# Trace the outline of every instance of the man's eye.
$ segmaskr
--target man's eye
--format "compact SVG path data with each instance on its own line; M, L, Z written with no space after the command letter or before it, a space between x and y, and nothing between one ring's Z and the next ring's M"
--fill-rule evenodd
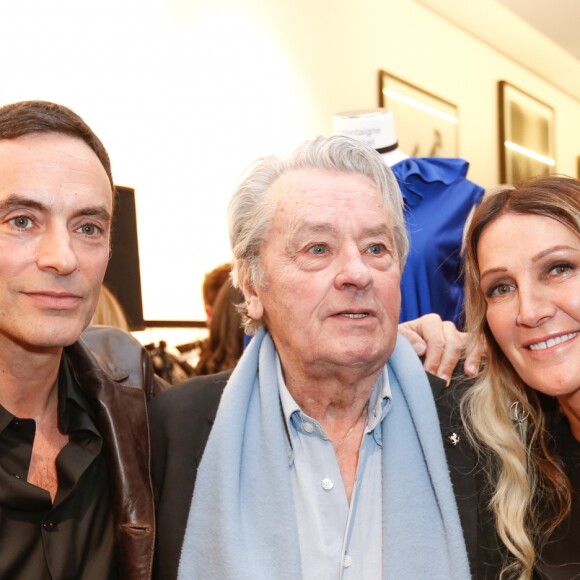
M369 247L367 251L372 254L379 255L384 251L384 246L381 244L374 244Z
M320 255L320 254L324 254L326 251L326 246L323 244L317 244L310 247L309 250L310 253Z
M90 223L86 223L81 226L77 231L85 235L90 236L98 235L102 230L97 225Z
M18 216L10 220L16 228L21 229L25 229L29 228L32 224L32 222L30 218L25 216Z

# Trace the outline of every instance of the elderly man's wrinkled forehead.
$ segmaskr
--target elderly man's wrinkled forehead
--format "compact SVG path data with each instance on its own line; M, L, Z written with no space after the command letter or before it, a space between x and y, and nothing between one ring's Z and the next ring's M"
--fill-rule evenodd
M371 179L362 174L313 169L305 169L284 173L270 189L269 194L272 204L272 218L267 242L277 238L284 238L288 244L297 239L306 241L318 234L329 234L336 235L350 231L361 237L381 236L390 241L393 239L393 226L390 213L381 193Z
M351 172L334 171L325 169L306 168L284 172L268 189L268 196L274 205L279 205L281 201L291 199L296 205L323 197L329 200L335 199L340 200L350 197L359 200L363 199L378 208L384 208L385 212L388 212L383 195L373 180L364 174Z

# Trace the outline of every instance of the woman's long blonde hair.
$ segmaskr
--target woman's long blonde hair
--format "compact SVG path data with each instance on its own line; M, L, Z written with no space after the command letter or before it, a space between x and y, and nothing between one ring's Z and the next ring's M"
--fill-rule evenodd
M473 215L466 238L465 288L466 292L466 323L475 340L484 339L487 350L487 362L474 387L468 391L461 405L462 416L472 442L483 458L489 484L489 507L494 515L498 534L509 554L502 569L501 578L529 579L543 541L569 513L571 498L570 485L559 461L552 450L545 415L536 392L522 381L496 342L486 320L487 304L480 287L480 276L477 254L478 243L485 228L499 217L506 214L537 215L554 219L580 236L580 181L562 176L540 176L526 181L513 188L502 190L485 199ZM527 416L525 421L513 420L516 401L519 418Z
M113 293L103 284L101 287L97 305L91 321L91 325L102 325L113 326L128 331L130 330L126 316L120 303Z

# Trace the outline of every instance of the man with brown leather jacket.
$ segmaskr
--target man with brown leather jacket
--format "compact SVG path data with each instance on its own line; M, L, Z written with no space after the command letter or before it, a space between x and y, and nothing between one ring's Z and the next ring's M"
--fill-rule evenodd
M148 357L137 342L124 332L103 328L90 329L81 337L93 314L109 258L111 222L114 209L114 188L109 159L101 142L79 116L60 105L32 100L0 108L0 578L146 579L150 577L154 542L154 509L149 470L149 449L146 400L164 385L153 377Z

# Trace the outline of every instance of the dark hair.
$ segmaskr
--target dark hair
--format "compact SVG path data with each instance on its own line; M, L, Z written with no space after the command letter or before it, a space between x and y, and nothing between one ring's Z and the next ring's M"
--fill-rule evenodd
M113 194L113 205L115 205L116 191L113 181L111 166L108 154L103 144L81 117L66 107L52 102L34 100L14 103L0 107L0 140L7 139L13 139L32 134L59 133L80 139L86 143L97 156L106 172L110 182Z
M205 275L202 288L203 298L205 305L214 306L219 291L229 278L232 266L231 263L225 263L218 266Z
M245 298L239 289L233 287L232 282L228 279L222 286L215 300L213 314L211 320L209 337L203 344L199 362L194 373L198 375L210 374L234 368L242 354L244 334L242 327L242 319L238 306Z

